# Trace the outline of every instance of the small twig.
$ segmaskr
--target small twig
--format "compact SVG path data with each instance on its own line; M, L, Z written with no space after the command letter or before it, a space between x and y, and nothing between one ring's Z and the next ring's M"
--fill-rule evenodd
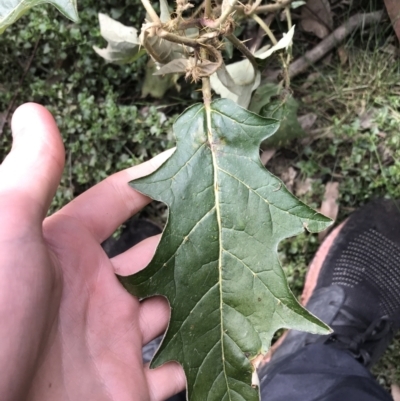
M384 11L378 11L376 12L361 14L357 14L353 16L344 24L338 28L302 57L293 62L290 66L289 71L290 78L292 78L306 71L308 67L316 62L326 55L330 51L341 42L350 34L355 30L361 26L365 27L372 24L380 21Z
M203 100L206 110L209 110L211 105L212 97L210 79L209 77L203 77L202 80L202 88ZM200 49L200 55L203 60L207 60L208 59L208 55L206 50L204 47ZM222 62L222 58L220 55L221 60ZM217 53L219 53L218 50Z
M19 94L24 80L31 66L37 51L41 37L40 35L34 46L34 48L26 66L22 75L18 83L18 86L12 99L5 113L4 118L0 123L0 136L3 132L3 130L5 125L8 120L11 113L15 105L15 103Z
M254 14L253 13L252 17L260 26L266 33L270 39L273 44L274 45L278 43L278 42L271 30L268 26L258 15Z
M360 26L365 27L381 21L383 15L383 11L376 11L376 12L361 14L357 14L353 16L344 24L338 28L331 34L324 39L319 44L309 51L303 56L294 61L289 68L289 74L290 78L293 78L307 70L309 66L314 64L323 57L336 46L337 46L348 36ZM281 70L277 70L273 71L269 71L267 75L267 81L275 81L281 73Z
M197 48L201 45L200 44L198 40L182 36L177 35L166 31L164 30L159 30L158 35L161 38L168 40L168 41L184 45L189 46L193 48Z
M259 6L252 12L255 14L267 13L271 12L275 12L280 10L291 4L294 0L280 0L274 4L270 4L261 6ZM247 6L239 5L241 6L236 6L236 9L245 13L245 7Z
M282 53L280 53L280 59L282 64L283 76L285 87L285 89L289 90L290 88L290 79L289 68L289 64Z
M290 6L286 6L285 10L286 14L288 28L288 32L292 27L292 19L290 10Z
M248 6L244 8L244 12L246 15L250 15L254 13L254 12L260 5L262 1L263 0L256 0L255 3L250 6Z
M203 1L203 3L197 7L197 8L194 12L191 17L194 18L198 16L201 11L201 10L205 8L205 1Z
M246 46L233 34L229 34L225 36L241 53L247 57L247 58L251 63L255 71L256 74L258 70L258 65L256 60L254 56Z
M158 15L151 4L149 0L141 0L143 5L153 22L158 24L161 25L161 21Z
M254 53L260 48L262 42L265 35L265 31L259 25L259 28L257 34L255 38L253 38L253 43L250 48L251 52ZM274 18L274 14L270 13L264 20L265 24L269 27Z

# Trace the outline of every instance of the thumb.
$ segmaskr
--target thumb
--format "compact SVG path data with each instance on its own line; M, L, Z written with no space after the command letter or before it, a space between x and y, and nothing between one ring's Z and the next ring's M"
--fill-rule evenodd
M13 211L17 208L19 217L31 218L35 217L41 220L45 217L49 206L59 184L64 166L65 153L61 137L55 121L50 113L42 106L32 103L28 103L19 107L14 113L11 124L13 137L13 143L11 151L0 166L0 210L4 210Z

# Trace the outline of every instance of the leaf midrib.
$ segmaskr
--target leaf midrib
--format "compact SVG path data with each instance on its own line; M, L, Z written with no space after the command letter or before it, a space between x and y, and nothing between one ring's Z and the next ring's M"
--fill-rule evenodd
M223 249L222 240L222 226L220 208L218 180L218 173L219 169L214 150L211 119L211 109L210 105L206 105L205 108L206 115L207 135L209 145L212 157L214 180L213 190L214 190L215 207L218 226L219 248L218 268L219 274L220 311L221 342L222 364L229 401L232 401L231 397L225 363L224 340L224 333L223 312L222 314L223 306L222 281L222 253Z

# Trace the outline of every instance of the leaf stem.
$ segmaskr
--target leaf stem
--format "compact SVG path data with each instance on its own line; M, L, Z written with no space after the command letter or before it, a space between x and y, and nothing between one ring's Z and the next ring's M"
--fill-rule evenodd
M211 93L211 89L210 78L208 77L203 77L202 80L202 86L203 100L206 110L209 110L210 108L212 97ZM207 60L208 59L208 55L206 50L203 46L200 50L200 55L203 60ZM220 55L221 61L222 63L222 58ZM217 53L219 53L218 50Z
M158 15L151 4L149 0L141 0L144 7L152 20L152 22L159 24L161 27L161 21Z
M229 34L225 36L242 54L246 56L252 65L255 70L255 74L258 70L258 65L256 60L254 56L246 46L233 34Z
M258 15L254 14L253 13L252 17L260 26L266 33L270 39L274 46L275 45L278 43L278 42L276 38L269 27L268 26Z
M211 104L212 97L211 90L210 78L208 77L203 77L202 80L202 85L203 101L206 108L207 109L209 109Z
M250 6L244 7L244 13L249 16L250 14L251 16L260 5L262 1L263 0L256 0L254 4Z

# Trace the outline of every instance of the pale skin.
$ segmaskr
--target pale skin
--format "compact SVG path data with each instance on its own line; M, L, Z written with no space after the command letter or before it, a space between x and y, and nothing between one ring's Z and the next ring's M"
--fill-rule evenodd
M46 109L39 105L30 103L22 106L15 112L12 120L13 148L0 167L0 397L2 401L36 400L41 401L92 401L162 401L185 387L185 378L181 366L172 362L154 370L142 365L141 347L163 332L167 325L170 313L167 301L162 298L151 298L142 302L130 295L117 280L115 274L128 275L144 268L151 259L158 241L157 237L149 238L126 252L110 260L99 246L117 227L151 201L127 185L132 179L149 174L168 158L172 152L167 152L148 162L117 173L95 186L50 217L44 218L58 186L64 166L64 147L54 119Z

